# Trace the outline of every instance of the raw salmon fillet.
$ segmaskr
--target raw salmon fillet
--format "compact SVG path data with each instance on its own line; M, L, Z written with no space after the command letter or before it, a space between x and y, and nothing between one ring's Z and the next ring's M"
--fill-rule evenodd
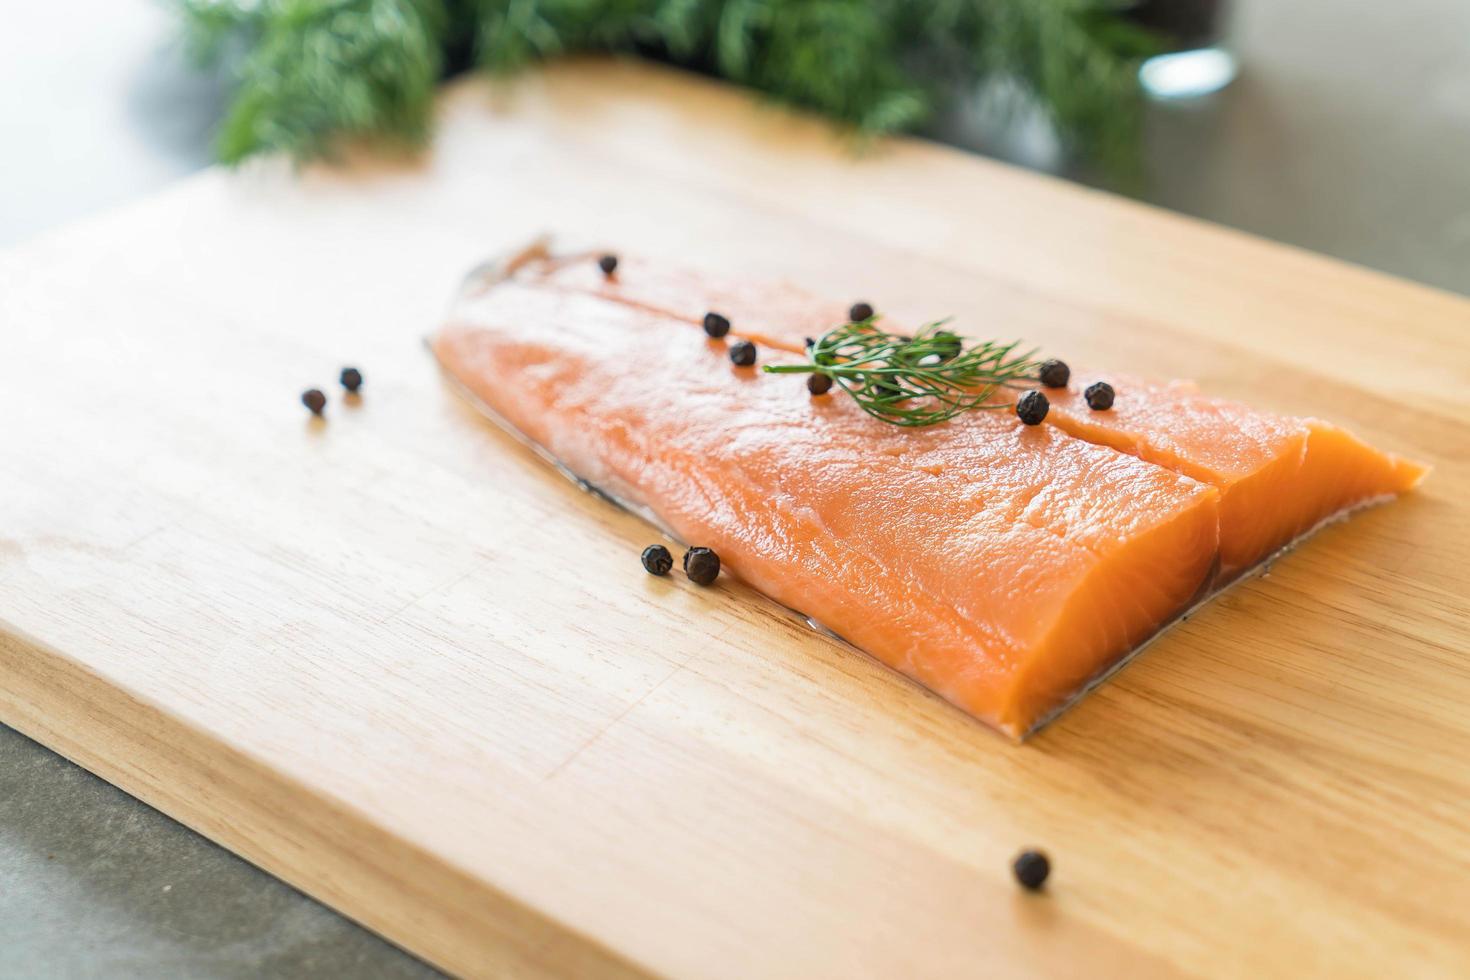
M707 311L732 320L731 335L757 341L763 363L803 361L804 341L847 321L849 306L781 283L734 283L667 264L624 257L611 277L601 272L593 254L524 257L505 278L460 303L432 346L443 367L494 416L543 448L573 473L691 543L714 547L732 572L778 601L802 612L996 728L1017 738L1033 729L1192 604L1328 519L1412 488L1426 469L1374 449L1329 422L1270 414L1201 393L1192 384L1106 376L1118 393L1112 410L1092 411L1081 394L1099 375L1076 371L1067 389L1046 389L1053 406L1044 426L1024 427L1011 412L972 411L929 429L898 428L868 417L844 394L811 398L800 376L769 375L730 364L725 340L709 340L699 327Z
M1158 383L1107 372L1074 371L1067 389L1044 389L1052 405L1046 421L1081 439L1136 456L1218 488L1221 495L1220 563L1222 583L1243 573L1323 523L1358 508L1413 489L1428 470L1424 466L1374 449L1343 429L1318 419L1282 416L1204 394L1189 382ZM618 275L606 278L589 257L579 256L538 264L531 273L552 288L593 293L698 323L707 309L719 310L733 322L735 331L769 345L800 353L805 336L817 336L847 319L848 305L814 297L795 287L770 284L746 286L711 282L710 277L635 258L622 260ZM1097 380L1107 380L1118 394L1111 410L1090 410L1082 393Z
M487 409L592 485L657 520L686 543L713 547L734 574L782 604L803 613L1013 738L1029 731L1197 600L1213 579L1218 553L1219 491L1212 486L1051 427L1025 427L1009 412L970 412L965 423L906 430L869 418L847 397L811 398L801 379L731 365L725 341L711 340L684 318L588 290L556 288L534 266L460 302L431 346L446 371ZM797 361L796 356L767 349L763 360Z

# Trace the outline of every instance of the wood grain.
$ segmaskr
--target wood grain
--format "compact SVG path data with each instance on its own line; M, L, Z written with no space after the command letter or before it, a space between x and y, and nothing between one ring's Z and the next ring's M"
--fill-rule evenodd
M165 193L0 258L0 718L445 968L466 975L895 976L1014 975L1455 975L1470 972L1470 571L1470 425L1470 302L919 142L895 142L854 160L823 126L752 105L725 87L642 66L589 61L563 66L503 91L466 83L446 93L434 155L414 165L359 161L294 174L282 163L204 175ZM1222 394L1344 422L1375 443L1437 464L1421 493L1332 529L1203 610L1040 736L1018 748L735 583L714 591L648 578L636 561L649 529L574 487L459 403L421 351L460 274L479 260L549 229L567 240L672 256L1024 336L1076 360L1195 378ZM351 362L366 372L365 397L309 422L296 397ZM1007 862L1028 844L1048 848L1057 868L1046 897L1018 894Z

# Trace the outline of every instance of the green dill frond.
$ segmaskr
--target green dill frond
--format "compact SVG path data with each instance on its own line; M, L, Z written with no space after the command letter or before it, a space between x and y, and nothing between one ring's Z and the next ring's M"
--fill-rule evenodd
M233 60L238 86L220 137L220 155L231 162L262 151L284 151L302 158L326 152L338 136L379 135L418 143L428 134L433 88L447 66L469 64L502 76L566 53L593 51L645 52L755 88L775 100L816 111L867 136L914 129L954 97L996 77L1012 80L1032 94L1069 144L1113 174L1127 176L1136 164L1141 112L1135 68L1154 43L1148 34L1120 16L1120 0L171 0L182 14L189 48L203 61Z
M233 35L246 35L247 51L236 67L237 85L232 105L217 134L219 158L232 163L262 151L283 151L301 159L325 154L339 138L370 136L417 144L427 138L435 88L441 76L445 9L438 0L263 0L259 4L191 1L186 7L191 36L199 38L204 54L220 51ZM232 6L238 17L222 12Z
M905 427L923 427L946 421L968 411L1013 408L1014 400L998 397L1001 391L1033 384L1038 366L1034 350L1021 350L1020 343L966 342L964 338L944 328L944 322L930 324L912 337L884 331L872 317L833 328L807 348L807 364L764 365L766 374L823 374L848 393L865 412L880 420Z

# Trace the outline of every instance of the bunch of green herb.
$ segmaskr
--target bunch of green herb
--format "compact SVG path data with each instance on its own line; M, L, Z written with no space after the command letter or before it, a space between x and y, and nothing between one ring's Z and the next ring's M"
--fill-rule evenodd
M945 421L969 410L1013 408L1014 400L996 397L1001 390L1033 385L1038 366L1032 349L1018 353L1020 344L975 343L966 347L964 339L935 322L911 337L881 330L871 318L834 328L808 346L808 363L764 366L767 373L801 373L825 375L847 392L866 413L887 422L908 427L922 427Z
M1127 0L170 0L183 14L186 38L202 62L225 64L237 86L219 137L218 154L230 163L263 151L286 151L300 158L323 154L341 137L381 136L416 144L427 138L434 85L447 73L470 67L502 75L563 54L590 51L629 51L647 54L751 86L782 102L813 109L866 135L913 129L950 101L992 79L1010 79L1029 91L1075 149L1115 174L1129 169L1138 141L1140 99L1134 72L1150 38L1118 13Z

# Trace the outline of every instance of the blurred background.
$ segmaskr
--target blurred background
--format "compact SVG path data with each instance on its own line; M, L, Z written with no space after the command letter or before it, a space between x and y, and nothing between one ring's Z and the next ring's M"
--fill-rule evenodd
M1470 293L1470 4L1458 0L1148 0L1137 19L1217 35L1241 65L1238 79L1216 94L1192 99L1144 101L1137 151L1140 175L1119 178L1060 151L1055 132L1037 112L1000 110L992 96L962 92L916 128L934 139L1129 192L1142 200L1462 293ZM216 128L232 102L229 73L194 71L179 42L181 18L158 0L77 0L67 4L16 3L0 38L0 119L7 179L0 187L0 245L11 244L72 218L157 187L214 161ZM1112 128L1104 110L1092 110L1098 127ZM462 53L450 51L450 69L466 61Z
M864 101L844 101L866 68L861 55L834 67L842 85L793 77L758 51L704 52L678 32L635 29L622 37L636 53L727 76L872 129L898 128L1449 290L1470 294L1470 3L1458 0L1147 0L1090 26L1112 51L1131 52L1139 24L1164 31L1144 69L1080 71L1039 95L1022 84L1041 56L1024 32L1052 28L1023 21L1012 46L993 53L1011 72L982 84L963 68L945 77L946 95L920 114L906 93L879 87ZM370 934L0 725L0 977L429 976L433 972ZM334 97L344 81L333 76L294 78L251 92L266 109L240 124L239 59L262 55L258 37L221 27L213 69L196 66L202 25L234 3L77 0L68 4L13 3L0 39L0 174L0 247L11 246L91 212L135 198L227 156L280 146L311 149L320 133L302 130L289 112L313 83ZM529 42L542 28L562 30L577 45L609 34L595 17L583 25L497 22L500 38L454 33L484 25L442 24L443 54L425 68L433 77L480 61L505 70L552 52ZM401 47L389 42L386 55L393 70L416 71ZM193 47L183 44L181 6L194 10ZM288 36L268 55L295 66ZM1118 86L1147 83L1135 106ZM1022 10L1033 0L1009 0L996 8ZM779 20L782 4L754 4ZM236 124L220 144L221 119ZM297 9L352 5L295 3Z

